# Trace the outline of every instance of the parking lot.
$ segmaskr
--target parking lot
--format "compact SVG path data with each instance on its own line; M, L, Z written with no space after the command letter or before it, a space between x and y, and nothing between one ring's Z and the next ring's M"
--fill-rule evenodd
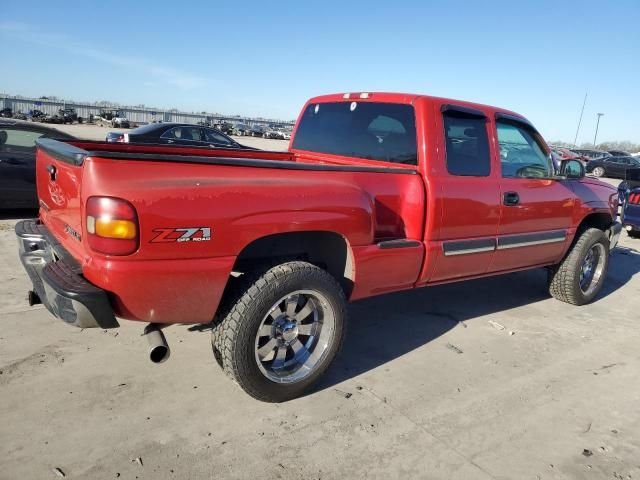
M66 132L79 138L94 140L105 140L105 137L108 132L121 132L128 133L129 129L108 128L95 125L85 124L74 124L72 125L55 125L55 128ZM246 145L267 150L273 150L275 151L286 150L289 142L284 140L268 139L257 137L241 136L243 137L233 136L234 139Z
M226 378L214 361L207 327L173 326L164 331L173 351L167 364L149 363L141 324L123 321L120 330L80 330L64 325L41 306L27 307L25 297L30 285L17 256L13 225L25 213L12 211L0 223L0 313L4 324L0 336L0 438L1 478L89 478L93 479L248 478L281 479L396 478L485 479L640 478L640 399L637 312L640 308L640 242L624 234L613 252L604 289L594 303L579 308L551 299L546 290L545 271L537 270L383 296L351 304L348 336L341 354L315 392L284 404L263 404L252 399ZM79 125L59 127L84 138L102 139L108 129ZM287 141L239 138L240 142L270 150L286 149Z

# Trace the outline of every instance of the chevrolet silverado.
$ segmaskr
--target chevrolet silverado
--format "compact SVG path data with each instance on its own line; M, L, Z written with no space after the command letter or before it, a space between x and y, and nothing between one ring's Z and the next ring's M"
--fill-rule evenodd
M550 295L573 305L587 304L599 293L606 276L609 254L620 236L616 189L596 179L586 178L582 162L566 159L558 171L552 166L549 147L529 121L515 112L478 104L420 95L360 92L322 96L309 100L301 112L287 152L39 139L37 157L38 219L22 221L16 227L21 259L32 281L30 303L43 303L53 315L76 327L119 327L118 319L145 322L152 361L162 362L170 353L161 329L171 324L211 324L214 356L225 372L250 395L263 401L282 402L303 394L325 372L343 343L348 302L385 293L542 267L547 269Z

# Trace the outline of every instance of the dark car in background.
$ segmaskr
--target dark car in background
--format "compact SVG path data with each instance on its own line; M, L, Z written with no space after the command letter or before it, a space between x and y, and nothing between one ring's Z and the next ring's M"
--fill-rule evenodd
M35 156L36 150L35 141L40 138L49 138L59 140L75 139L73 136L49 127L19 120L0 119L0 209L38 208L38 200L35 182Z
M615 157L627 157L632 156L631 153L623 151L613 150L611 150L607 152Z
M250 135L251 127L248 125L239 123L235 125L233 129L232 134L238 136L246 136Z
M30 111L29 116L30 120L35 122L37 121L41 121L47 116L43 111L36 109Z
M234 128L232 124L228 122L220 122L213 125L213 128L225 134L226 135L231 135L233 132L233 128Z
M249 135L253 137L264 137L266 131L264 127L255 125L257 126L250 127L252 128L249 131Z
M610 153L605 151L592 149L573 149L572 151L586 159L588 161L601 158L609 157L613 156Z
M640 159L631 156L619 157L614 157L610 156L608 157L592 160L587 163L586 169L587 173L590 173L597 177L603 177L626 178L627 170L633 168L640 168Z
M67 123L71 124L76 122L81 123L83 122L83 119L77 115L75 109L71 108L66 108L64 109L59 109L58 114L62 119L62 123L67 124Z
M61 115L57 114L50 115L40 110L35 109L30 111L29 117L31 121L35 122L56 124L60 124L64 123L64 119Z
M619 196L621 208L621 221L623 228L627 231L629 236L633 238L640 238L640 168L627 169L626 178L618 187Z
M11 118L21 120L26 120L27 116L23 113L21 111L13 112L12 108L7 107L0 110L0 118Z
M209 146L219 148L247 149L251 148L240 144L228 136L216 129L190 124L164 123L160 124L150 124L139 127L127 133L109 132L106 138L106 142L128 143L163 144L189 146Z

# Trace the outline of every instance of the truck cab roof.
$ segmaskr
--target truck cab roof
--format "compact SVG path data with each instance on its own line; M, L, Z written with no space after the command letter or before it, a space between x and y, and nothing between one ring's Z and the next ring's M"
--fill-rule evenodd
M484 104L442 97L419 94L383 92L346 92L344 93L336 93L317 96L310 99L306 104L315 103L325 103L343 101L366 101L409 104L414 104L420 99L443 104L453 104L467 107L473 109L481 110L488 113L495 113L499 112L527 120L526 118L516 112L505 109Z

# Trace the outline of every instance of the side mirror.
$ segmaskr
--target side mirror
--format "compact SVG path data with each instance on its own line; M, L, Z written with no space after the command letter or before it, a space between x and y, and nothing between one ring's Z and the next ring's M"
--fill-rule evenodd
M569 179L578 179L582 178L586 175L586 171L584 166L582 162L573 158L568 160L562 160L560 170L560 175L565 177Z

